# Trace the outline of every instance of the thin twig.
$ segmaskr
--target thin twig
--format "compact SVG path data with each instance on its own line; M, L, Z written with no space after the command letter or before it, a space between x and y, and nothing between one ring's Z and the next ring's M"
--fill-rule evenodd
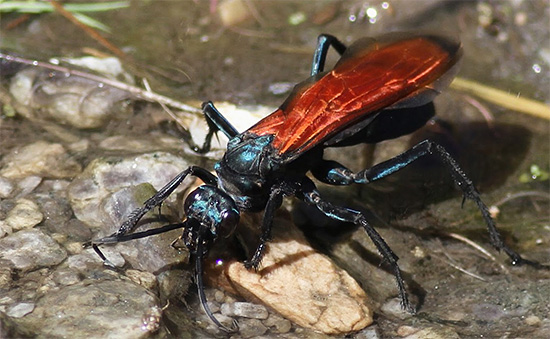
M465 274L482 281L486 282L488 281L484 278L461 267L455 264L451 261L450 260L446 260L437 256L432 256L442 261L455 269ZM447 255L448 254L444 252L445 255L450 259L452 259Z
M185 125L177 115L165 104L161 102L158 102L159 104L168 115L181 126L185 126ZM148 93L153 93L149 83L146 78L143 78L142 81L143 84Z
M463 236L456 233L448 233L447 235L452 238L456 239L463 242L477 250L486 256L491 260L494 262L498 263L501 268L505 273L509 273L508 269L497 260L490 252L480 245L469 239Z
M471 94L500 106L506 108L541 118L550 120L550 106L544 103L534 100L514 95L498 89L481 84L477 82L457 77L450 85L451 88Z
M8 61L16 62L32 66L41 67L47 69L52 70L70 75L76 76L96 82L99 84L110 86L131 93L136 97L145 101L161 103L177 109L195 114L201 115L202 111L200 109L193 107L159 94L155 93L115 80L73 69L45 62L27 59L21 57L0 53L0 59L4 59Z

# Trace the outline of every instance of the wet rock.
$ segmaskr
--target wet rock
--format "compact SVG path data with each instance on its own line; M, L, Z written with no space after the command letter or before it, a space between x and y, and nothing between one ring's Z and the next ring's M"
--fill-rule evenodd
M5 220L0 220L0 238L2 238L12 233L13 233L11 226L6 223Z
M121 101L129 97L127 92L93 81L82 78L35 68L28 68L19 72L11 78L10 91L17 103L25 109L18 109L19 113L32 120L39 119L47 119L56 121L63 124L68 124L77 128L96 128L103 125L115 116L119 117L125 105ZM121 105L117 106L120 101Z
M81 283L47 294L38 301L33 312L21 319L21 324L29 328L34 328L43 337L65 337L84 338L88 337L117 338L140 338L148 336L148 332L142 328L144 315L148 314L151 308L157 306L158 300L143 288L127 281L95 281L91 283Z
M30 313L34 310L36 304L32 303L23 302L21 303L16 304L9 308L6 314L11 317L16 318L20 318Z
M532 315L525 318L525 322L527 325L534 326L539 326L541 323L541 319L538 317L534 315Z
M258 319L241 319L239 322L239 335L245 338L251 338L260 336L267 332L268 328Z
M397 331L398 335L406 339L457 339L461 337L452 329L448 327L437 327L417 328L410 326L401 326Z
M490 321L492 322L497 321L501 321L505 317L509 316L509 312L504 305L498 305L487 303L477 303L472 306L472 311L475 316L479 319L485 321Z
M0 289L8 289L12 283L12 270L9 266L8 262L5 260L0 260Z
M6 198L10 196L14 189L14 185L9 179L2 176L0 176L0 198Z
M238 292L250 300L259 300L285 317L301 326L329 334L342 334L360 330L372 323L372 311L368 305L368 298L356 282L344 271L340 269L326 257L313 250L303 236L291 223L274 226L274 240L268 243L265 256L257 273L246 269L242 263L235 262L228 264L226 271L227 276ZM275 223L281 223L281 219L276 219Z
M188 271L177 269L173 269L175 270L170 270L159 273L157 277L161 299L164 301L168 299L182 299L187 293L192 281L192 273Z
M150 290L155 289L159 286L158 285L155 275L151 273L137 270L130 269L125 272L126 277L127 277L134 282Z
M100 142L99 147L106 150L115 151L119 151L132 150L138 152L152 152L157 150L170 148L175 149L180 149L182 144L180 139L170 137L144 138L124 136L115 136L104 139Z
M357 339L380 339L381 337L376 327L372 326L368 328L366 328L357 333L354 338Z
M221 314L232 317L241 317L257 319L267 319L268 315L267 309L264 306L246 302L236 302L232 303L226 303L221 306Z
M142 330L152 333L156 332L159 330L161 323L163 309L155 305L148 310L142 318Z
M8 226L10 226L14 232L24 229L33 227L40 223L43 219L43 215L38 206L34 201L22 198L16 201L16 204L12 210L8 214L5 220Z
M114 233L131 212L156 193L154 188L158 189L162 187L183 170L187 168L186 162L170 154L162 152L158 152L130 157L113 157L96 159L72 182L69 188L68 197L74 212L78 219L90 226L101 228L100 237ZM102 246L102 250L115 248L133 268L144 271L156 272L165 267L187 261L189 254L185 251L177 251L170 246L173 240L181 235L181 230L175 230L158 235L118 244ZM160 218L157 207L144 216L140 229L161 227L168 223ZM177 221L175 214L170 208L170 198L162 205L161 214ZM186 188L185 183L178 191ZM178 194L174 194L171 200L175 199ZM108 260L113 261L111 257L107 255Z
M529 333L529 337L534 338L548 338L550 335L550 319L544 319L533 332L527 332Z
M73 285L77 283L81 280L78 274L78 273L73 270L65 268L61 268L56 270L53 275L53 279L57 285L58 284L68 286Z
M268 318L263 321L263 324L269 327L270 327L271 331L275 333L286 333L290 331L292 327L292 323L288 320L276 314L271 313L273 314L269 314Z
M18 190L18 194L17 195L22 197L25 196L34 191L35 188L39 186L42 181L42 177L35 175L31 175L24 178L19 181L17 186Z
M211 319L206 316L207 315L203 313L198 315L199 324L205 327L208 332L216 334L221 334L225 333L217 326L211 321ZM234 318L229 317L218 313L214 315L219 322L224 326L228 328L233 328L234 324Z
M113 194L125 188L149 182L157 191L178 174L187 168L188 164L182 159L165 152L156 152L136 156L99 158L92 161L81 174L74 179L69 188L68 196L75 214L79 220L93 227L111 227L108 232L114 231L125 216L120 216L114 220L109 220L104 208L109 208L107 201ZM150 197L152 191L144 191L132 200L144 200ZM134 206L119 206L119 215L123 214L128 210L132 210ZM185 189L185 183L178 191Z
M90 240L92 237L92 232L89 227L82 222L77 219L73 218L62 224L49 223L45 225L50 231L58 233L62 232L66 234L70 240L73 240L77 242L84 242Z
M401 300L398 298L392 298L382 305L380 309L383 313L389 316L398 318L399 319L406 319L411 317L414 316L402 308L401 304Z
M69 242L65 241L64 244L64 246L68 253L72 255L73 254L78 254L82 252L84 248L83 249L83 244L80 242Z
M12 234L0 240L0 258L9 262L17 269L23 271L28 271L36 269L40 267L47 267L57 265L66 258L66 251L50 237L38 229L27 229Z
M52 190L46 193L42 191L43 187L40 187L39 192L33 195L33 198L40 208L40 210L44 216L44 219L41 225L50 231L69 235L64 227L67 222L73 218L73 213L68 200L60 197L56 194L52 194ZM46 185L46 182L42 183Z
M0 338L31 338L36 337L36 333L32 332L29 328L23 328L17 324L14 320L9 317L4 313L0 311Z
M33 175L52 178L70 178L80 173L81 167L74 159L70 158L63 146L61 144L38 141L37 142L18 148L7 154L3 160L4 165L0 171L0 175L4 176L11 179L24 178Z
M70 256L67 261L68 267L82 272L86 272L91 267L96 267L98 263L102 263L101 258L96 254L92 248L88 248L78 254ZM126 262L123 256L114 248L110 246L106 246L101 249L103 253L108 259L111 264L116 267L122 267Z

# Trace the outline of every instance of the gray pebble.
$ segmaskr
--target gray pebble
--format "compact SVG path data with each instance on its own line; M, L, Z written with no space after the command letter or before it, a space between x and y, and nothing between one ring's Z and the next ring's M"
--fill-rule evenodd
M95 280L93 284L87 283L79 283L50 293L39 299L33 312L25 318L29 327L40 326L41 337L102 338L145 338L149 334L142 329L143 317L147 315L153 306L158 306L158 299L143 288L129 281L107 281Z
M288 320L274 313L271 313L268 318L263 321L264 325L274 328L271 330L276 333L286 333L290 331L292 327L292 323Z
M11 227L14 232L24 229L34 227L42 221L44 217L40 210L38 206L34 201L27 199L17 199L16 204L12 210L8 214L5 220L6 223Z
M221 306L221 313L227 316L235 317L235 316L247 318L260 319L267 319L269 314L265 306L246 302L236 302L234 303L226 303Z
M267 332L268 328L258 319L241 319L239 322L239 333L241 337L245 338L249 338L256 337L262 335Z
M38 229L26 229L12 234L0 240L0 258L7 260L17 269L23 271L30 271L42 267L47 267L57 265L66 258L66 251L48 235Z
M35 306L35 304L33 303L29 303L23 302L15 305L9 308L7 312L6 312L8 316L15 318L21 318L30 313L34 310Z
M8 179L2 176L0 176L0 198L6 198L10 196L14 189L14 184Z

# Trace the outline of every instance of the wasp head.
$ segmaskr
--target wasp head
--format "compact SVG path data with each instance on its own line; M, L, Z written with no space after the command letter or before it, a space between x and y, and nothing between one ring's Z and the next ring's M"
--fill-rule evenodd
M199 187L189 194L186 199L184 205L184 210L187 217L185 230L182 237L187 248L195 255L201 248L203 253L198 253L202 256L204 256L218 237L227 237L232 234L239 221L240 215L235 203L231 197L220 189L214 186L204 185Z

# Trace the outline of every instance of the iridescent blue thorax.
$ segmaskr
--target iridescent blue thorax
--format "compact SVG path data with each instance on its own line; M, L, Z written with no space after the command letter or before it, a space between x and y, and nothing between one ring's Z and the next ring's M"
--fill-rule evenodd
M259 136L251 134L244 133L238 135L229 141L226 153L221 160L215 164L214 168L217 173L219 186L233 198L239 207L249 210L260 210L264 207L269 195L270 180L272 180L271 173L275 170L276 164L273 155L274 151L271 143L273 139L272 135Z

